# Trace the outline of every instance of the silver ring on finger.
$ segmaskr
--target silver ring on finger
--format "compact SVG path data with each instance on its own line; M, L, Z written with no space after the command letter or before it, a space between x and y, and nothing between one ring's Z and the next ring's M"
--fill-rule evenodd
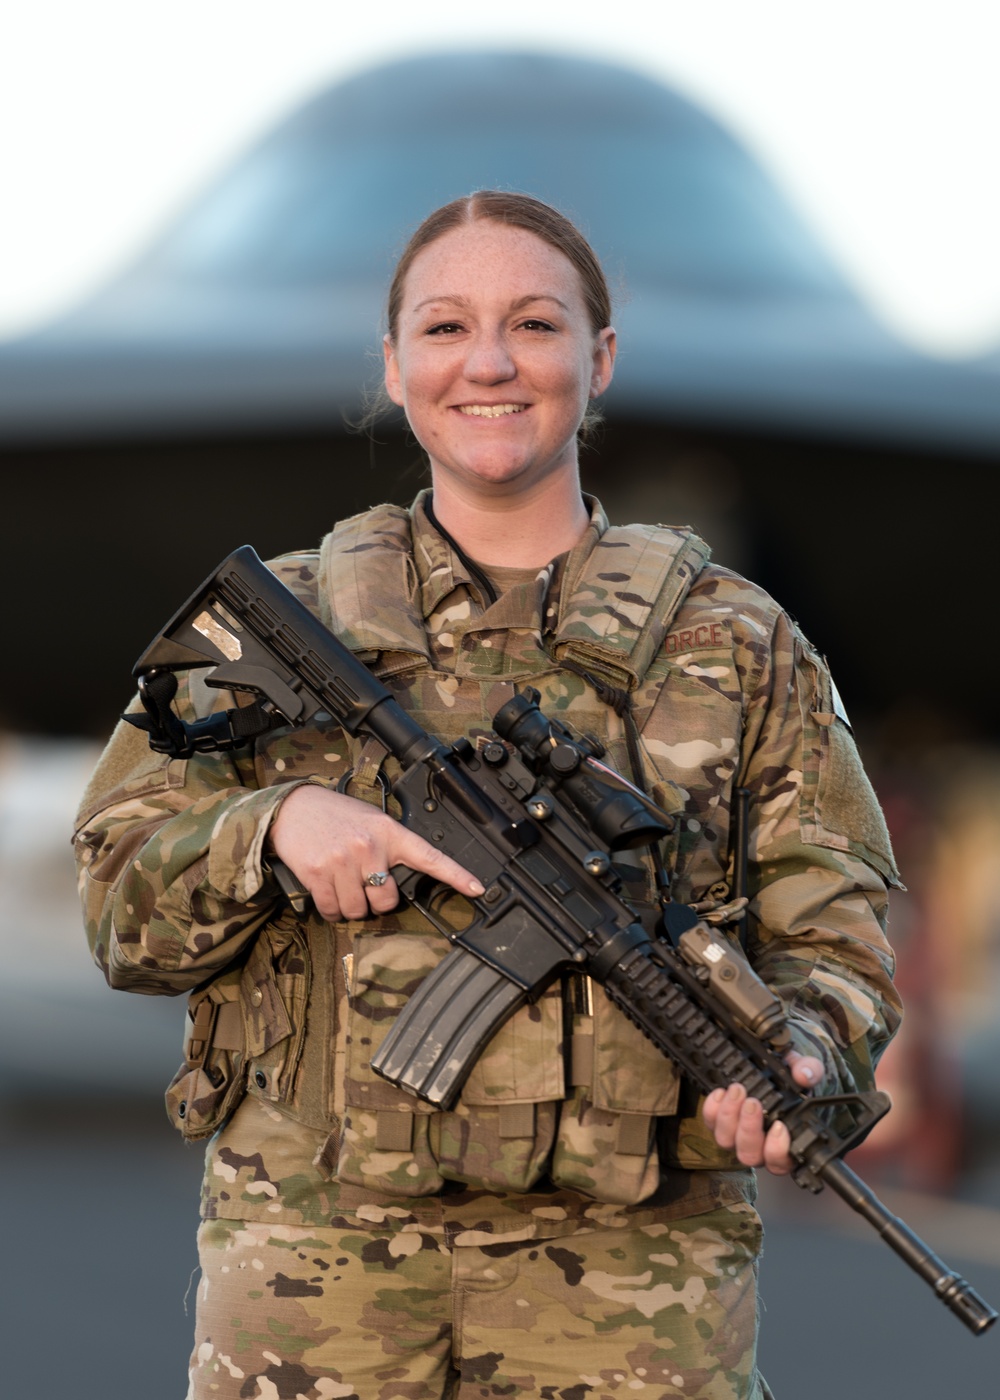
M381 887L387 882L389 875L387 871L372 871L364 877L364 882L367 886L376 887Z

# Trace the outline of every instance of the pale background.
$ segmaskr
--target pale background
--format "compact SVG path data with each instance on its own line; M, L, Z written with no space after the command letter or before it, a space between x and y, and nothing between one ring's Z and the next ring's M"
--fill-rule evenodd
M184 0L158 5L127 0L34 0L6 7L0 33L0 336L11 336L50 316L118 267L245 145L313 90L353 71L423 49L476 46L543 47L627 62L678 86L729 123L781 180L863 293L896 329L925 348L944 354L971 354L1000 346L1000 182L998 178L1000 7L991 0L775 0L616 0L615 5L515 0L490 8L439 0L357 6L338 0Z

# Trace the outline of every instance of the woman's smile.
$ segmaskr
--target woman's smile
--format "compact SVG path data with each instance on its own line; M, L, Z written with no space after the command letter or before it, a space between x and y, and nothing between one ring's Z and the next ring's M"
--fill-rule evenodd
M524 412L528 405L508 403L491 405L477 403L457 405L458 411L466 415L487 418L496 418Z

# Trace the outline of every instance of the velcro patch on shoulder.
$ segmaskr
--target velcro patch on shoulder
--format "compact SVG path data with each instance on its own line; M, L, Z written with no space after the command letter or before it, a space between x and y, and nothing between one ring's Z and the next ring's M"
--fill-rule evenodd
M162 790L182 786L188 760L171 759L150 749L146 734L121 720L113 733L84 792L74 828L79 831L101 811L119 802Z

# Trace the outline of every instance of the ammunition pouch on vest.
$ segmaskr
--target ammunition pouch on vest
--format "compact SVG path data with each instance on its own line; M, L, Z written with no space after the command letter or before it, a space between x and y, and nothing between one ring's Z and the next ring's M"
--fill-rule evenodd
M311 962L302 923L288 910L260 932L246 958L188 997L183 1063L165 1093L168 1116L185 1138L192 1141L210 1136L224 1123L251 1084L254 1094L282 1105L290 1100L305 1033Z
M233 1110L244 1090L244 1045L243 1020L239 992L240 970L228 970L209 985L189 996L184 1041L184 1061L166 1090L165 1100L169 1119L187 1140L197 1140L211 1135Z

